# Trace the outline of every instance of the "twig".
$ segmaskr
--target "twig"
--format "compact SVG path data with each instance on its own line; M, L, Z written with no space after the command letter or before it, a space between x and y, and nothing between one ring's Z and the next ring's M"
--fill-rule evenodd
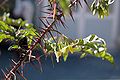
M53 20L51 24L48 24L47 28L44 24L45 28L45 30L44 28L39 38L37 38L35 42L34 42L32 46L31 44L31 48L30 46L29 51L28 49L25 55L23 55L23 56L18 62L14 62L13 60L14 65L12 69L6 74L7 73L4 73L5 77L5 80L10 80L13 75L15 76L13 77L16 77L15 73L18 72L19 74L18 70L21 65L25 62L29 55L29 60L30 60L32 53L31 55L31 51L33 51L33 49L34 49L36 45L40 43L42 38L49 32L50 32L50 31L53 27L56 22L59 21L60 21L63 26L65 26L61 19L61 17L64 17L63 12L62 14L58 15L57 16L55 12L53 15L54 17L58 17L53 19L52 17L52 21ZM70 9L73 5L76 5L74 4L80 0L74 0L74 2L70 5L69 6ZM57 10L61 13L61 11L59 11L59 9ZM57 9L57 7L54 8ZM8 0L4 0L6 1ZM23 75L22 77L24 77ZM2 2L2 4L3 4L3 3ZM1 6L1 5L0 4L0 6ZM54 9L54 11L55 11L55 10ZM51 18L50 17L50 19L51 19Z

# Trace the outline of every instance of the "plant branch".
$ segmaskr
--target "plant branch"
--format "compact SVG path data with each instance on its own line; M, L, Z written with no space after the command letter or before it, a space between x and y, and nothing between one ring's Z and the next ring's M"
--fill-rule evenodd
M49 31L53 26L55 22L55 19L48 27L47 29L46 27L46 29L42 34L36 41L36 42L33 43L33 44L27 52L24 57L17 62L16 65L13 66L13 67L5 77L6 80L10 80L10 79L14 72L15 73L18 69L24 62L28 56L31 50L32 51L33 50L35 46L39 43L42 37L48 32L49 32ZM11 72L12 72L12 73L11 74Z

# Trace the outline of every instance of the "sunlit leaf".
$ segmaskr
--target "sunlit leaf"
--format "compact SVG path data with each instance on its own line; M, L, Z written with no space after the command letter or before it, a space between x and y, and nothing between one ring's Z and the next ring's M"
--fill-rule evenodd
M0 33L0 42L4 40L5 39L15 40L14 39L14 37L10 35L7 35L1 32Z
M63 57L64 61L66 61L68 56L69 50L67 45L66 47L62 48L61 52L63 53Z
M78 52L80 52L81 54L80 58L82 58L86 57L87 54L92 55L92 56L100 58L108 61L112 63L114 62L114 61L113 57L109 54L107 52L106 45L105 41L101 38L100 39L97 35L94 34L90 35L87 37L83 39L70 40L72 39L65 37L67 36L62 36L57 39L59 40L57 44L51 41L54 41L50 38L51 39L46 41L48 41L47 46L50 46L45 48L49 51L51 50L51 52L55 53L57 61L58 63L59 61L59 57L63 56L64 61L66 61L68 57L69 53L75 54L73 53ZM58 44L58 48L57 46ZM83 53L81 53L82 51Z
M82 53L80 57L81 58L83 58L87 56L87 53Z
M8 50L14 49L18 49L20 47L17 45L13 45L9 47Z

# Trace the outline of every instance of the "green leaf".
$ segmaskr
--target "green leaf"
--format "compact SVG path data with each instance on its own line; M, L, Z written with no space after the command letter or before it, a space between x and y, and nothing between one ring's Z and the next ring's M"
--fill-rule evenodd
M60 6L62 7L63 11L65 14L69 12L69 6L68 8L69 2L68 0L59 0Z
M73 45L69 45L68 48L71 53L75 52L74 51L73 47L71 46Z
M85 49L85 52L90 54L93 55L94 54L92 50L91 49L87 49L86 51Z
M67 37L62 35L63 36L58 38L58 42L57 44L52 40L54 39L49 38L51 39L46 40L47 43L46 44L47 46L46 47L47 51L54 52L56 56L57 60L58 63L59 61L59 57L62 56L63 56L64 61L66 61L68 57L69 53L69 52L73 54L75 52L81 52L79 51L83 52L80 57L81 58L87 57L85 56L88 54L89 54L95 57L104 59L112 63L114 62L114 61L113 57L109 54L107 52L106 42L101 38L100 39L97 35L93 34L83 39L80 39L72 40L68 38ZM56 37L55 39L57 39ZM50 47L47 47L48 46Z
M18 49L20 47L17 45L13 45L9 47L8 50L14 49Z
M81 58L83 58L87 56L87 53L82 53L80 57Z
M109 9L110 3L109 5L110 0L97 0L99 1L95 0L92 2L91 9L91 10L94 16L97 12L98 14L98 18L99 18L103 19L104 17L109 15ZM111 4L115 1L113 0L113 2Z
M0 33L0 42L5 39L7 39L14 40L14 37L10 35L7 35L1 32Z
M68 52L69 52L68 46L65 47L60 50L62 52L64 61L66 61L68 56Z
M66 52L67 53L63 53L63 57L64 61L66 61L68 57L68 53Z
M89 40L90 41L95 40L93 39L97 36L94 34L92 34Z
M9 26L2 21L0 21L0 30L7 31L11 31L12 32L13 31L10 26Z
M114 60L113 56L108 53L106 53L104 57L104 59L105 59L112 63L113 64L114 64Z

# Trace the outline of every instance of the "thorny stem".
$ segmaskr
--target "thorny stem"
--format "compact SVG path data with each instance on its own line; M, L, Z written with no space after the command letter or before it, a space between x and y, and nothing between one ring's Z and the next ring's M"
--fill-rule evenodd
M48 33L52 27L53 28L53 26L55 24L55 22L57 22L57 20L61 20L60 18L63 16L61 13L59 16L55 15L57 13L55 11L56 10L56 7L55 6L53 11L54 11L54 16L53 17L54 19L53 20L52 23L50 25L48 24L48 27L43 30L39 38L36 39L36 41L33 43L33 45L32 44L28 51L26 53L17 63L15 62L15 64L14 64L13 68L7 74L4 75L5 76L5 79L4 80L10 80L12 76L14 76L15 73L18 72L19 67L23 64L30 54L30 53L34 49L36 45L40 43L41 39L46 35L46 33ZM75 0L72 2L73 3L68 6L70 8L75 5L76 2L79 2L80 3L79 0ZM54 18L55 16L57 16L57 18ZM53 0L56 1L56 0ZM56 6L56 5L55 5ZM63 23L62 23L63 24ZM64 25L63 26L64 26ZM13 73L14 73L14 74Z
M0 2L0 7L1 7L5 4L7 4L5 3L9 0L4 0L1 4Z
M5 76L5 80L10 80L11 76L13 75L12 73L15 73L18 69L24 62L28 56L31 50L32 51L34 48L40 42L41 39L51 29L56 21L55 19L51 24L51 25L48 26L48 28L46 28L46 29L41 35L33 44L22 59L19 60L18 62L16 63L16 65L14 65L14 67L9 71L9 73ZM11 72L12 72L12 73Z

